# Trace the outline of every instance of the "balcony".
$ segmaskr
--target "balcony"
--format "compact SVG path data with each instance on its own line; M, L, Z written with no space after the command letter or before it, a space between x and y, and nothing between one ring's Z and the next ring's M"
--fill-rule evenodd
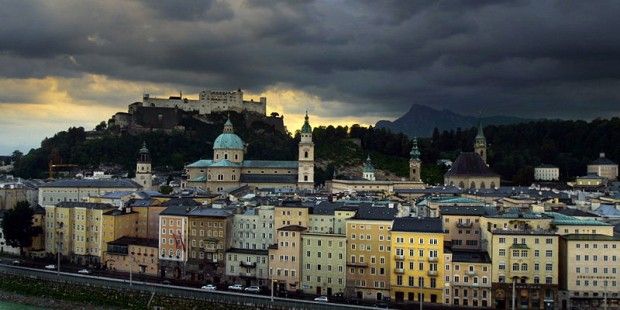
M347 266L356 267L368 267L368 263L364 262L346 262Z
M429 270L428 272L428 276L434 277L438 276L438 271L436 270Z
M253 262L241 261L240 264L241 267L251 268L255 268L256 266L256 262Z
M404 260L404 255L402 254L397 254L394 256L395 260Z
M396 268L395 267L394 272L398 274L402 274L404 273L404 269L402 268Z
M428 261L431 262L436 262L438 261L438 257L428 257Z
M466 273L468 276L474 276L476 275L476 271L475 270L471 271L468 270Z
M459 228L472 228L473 226L473 222L457 222L456 226Z

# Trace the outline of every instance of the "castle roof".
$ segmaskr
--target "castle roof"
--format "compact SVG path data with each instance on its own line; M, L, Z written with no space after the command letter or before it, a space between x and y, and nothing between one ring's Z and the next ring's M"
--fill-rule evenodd
M444 177L459 176L470 176L493 177L499 177L499 175L494 172L486 165L484 161L479 154L472 152L462 152L457 158L449 170L445 173Z
M601 153L599 158L598 158L590 163L589 165L616 165L616 163L605 157L605 153Z

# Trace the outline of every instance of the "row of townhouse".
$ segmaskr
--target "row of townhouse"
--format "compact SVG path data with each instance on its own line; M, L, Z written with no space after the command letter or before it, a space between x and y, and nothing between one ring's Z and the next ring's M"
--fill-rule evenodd
M617 282L620 254L620 239L613 234L613 226L595 220L574 217L555 212L503 211L477 205L437 206L437 218L414 218L396 208L330 203L307 205L297 202L285 202L275 206L263 205L238 213L234 210L213 208L190 198L171 198L165 201L135 200L120 208L104 203L62 202L54 206L46 206L46 251L51 254L59 253L81 263L99 264L121 271L133 270L148 274L203 283L238 283L244 285L257 285L282 291L322 295L337 295L370 300L390 300L401 303L420 301L469 307L511 308L513 303L520 308L569 308L578 306L601 307L604 300L609 306L618 305L620 291Z

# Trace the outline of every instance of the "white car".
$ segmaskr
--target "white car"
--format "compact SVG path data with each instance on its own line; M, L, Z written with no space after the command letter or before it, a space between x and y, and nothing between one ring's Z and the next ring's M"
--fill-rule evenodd
M235 285L228 286L228 289L232 290L243 291L243 286L239 284L233 284Z
M211 284L207 284L207 285L201 287L201 289L206 290L213 291L217 290L217 287Z
M47 265L46 264L45 269L47 269L51 270L56 269L56 265L50 264L51 265Z
M328 297L326 296L320 296L315 298L314 297L314 301L321 302L328 302Z
M83 274L90 274L91 272L87 269L82 269L78 271L78 273Z
M246 288L245 287L244 291L254 293L259 293L260 291L260 287L256 286L250 286Z

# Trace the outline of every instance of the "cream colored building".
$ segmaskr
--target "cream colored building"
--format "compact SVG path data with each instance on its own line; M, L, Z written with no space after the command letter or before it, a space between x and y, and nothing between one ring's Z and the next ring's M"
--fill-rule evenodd
M44 207L57 204L61 202L80 202L87 201L90 196L102 196L105 194L115 192L129 192L141 190L142 186L129 179L60 179L39 186L39 193L38 203Z
M485 308L493 307L492 294L492 265L489 255L484 251L460 250L451 250L449 257L450 261L446 261L444 267L446 276L445 280L444 299L445 304L462 307Z
M219 112L234 111L240 113L246 111L253 112L266 115L266 97L260 97L258 101L250 100L244 100L244 93L241 89L234 91L206 90L201 91L198 95L198 99L190 99L182 97L182 93L177 96L171 96L168 98L161 98L153 97L148 94L144 94L141 105L147 107L157 107L178 108L187 111L196 111L200 114L210 114L214 112Z
M481 217L487 214L485 207L479 206L444 206L440 208L441 217L446 234L445 240L449 242L453 250L478 250L482 249L481 240L481 232L480 221Z
M560 172L558 167L557 166L549 165L542 165L534 168L534 179L538 181L555 181L559 180Z
M104 222L103 217L106 212L116 209L109 204L78 202L62 202L57 205L49 205L45 207L46 214L45 223L45 248L47 253L56 255L59 251L62 255L79 264L99 264L106 245L104 235Z
M492 269L493 307L499 309L508 309L511 305L513 285L516 293L515 300L517 307L533 309L545 309L549 307L555 307L558 299L559 259L559 238L552 226L552 217L544 214L526 213L504 213L486 216L481 219L482 239L482 244L491 258L493 268Z
M608 180L615 181L618 177L618 164L612 161L605 157L605 153L600 153L600 157L587 165L587 174L595 174Z
M151 239L128 237L123 237L107 243L107 247L104 256L103 262L108 270L123 272L132 272L134 280L140 280L140 276L144 275L155 276L159 276L158 242L157 239Z
M319 233L312 233L306 232L302 234L302 283L301 287L304 293L311 294L331 296L334 294L344 294L346 286L346 235Z
M256 285L269 287L270 283L269 278L269 261L268 250L258 249L250 249L230 248L226 253L226 263L225 274L228 280L232 283L240 284L245 286Z
M231 243L233 248L249 250L267 250L270 245L274 244L275 240L274 220L274 206L260 206L247 210L241 214L235 214L233 219L232 238Z

